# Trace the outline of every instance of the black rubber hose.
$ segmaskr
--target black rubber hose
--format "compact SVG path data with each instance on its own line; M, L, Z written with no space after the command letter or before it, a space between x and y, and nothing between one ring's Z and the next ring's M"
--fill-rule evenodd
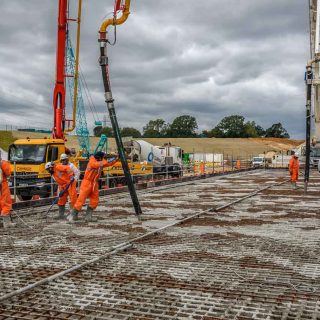
M130 171L127 160L125 155L124 148L115 110L114 105L114 100L112 97L109 75L108 74L108 58L106 54L106 50L104 46L100 46L100 63L103 81L105 93L105 100L107 104L107 109L108 109L111 122L118 150L120 161L121 159L122 166L128 187L136 215L142 214L141 207L137 195L135 187Z

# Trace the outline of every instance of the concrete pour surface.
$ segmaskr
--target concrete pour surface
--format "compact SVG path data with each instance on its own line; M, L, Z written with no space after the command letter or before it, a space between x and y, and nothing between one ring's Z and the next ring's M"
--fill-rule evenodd
M299 189L292 190L289 183L274 185L287 179L287 172L262 170L197 181L181 186L139 191L139 197L143 211L143 220L139 221L134 215L130 198L122 194L104 198L94 215L99 219L94 223L81 222L74 225L55 221L50 217L47 223L43 216L45 209L19 212L18 227L10 230L0 230L0 272L1 296L80 263L102 255L113 246L148 232L179 221L192 214L229 203L266 186L271 186L252 197L218 212L209 212L189 221L166 229L157 234L135 242L132 248L104 259L43 285L4 301L0 305L0 319L130 319L320 319L320 255L319 210L320 176L315 172L312 177L307 195L303 193L302 183L298 183Z

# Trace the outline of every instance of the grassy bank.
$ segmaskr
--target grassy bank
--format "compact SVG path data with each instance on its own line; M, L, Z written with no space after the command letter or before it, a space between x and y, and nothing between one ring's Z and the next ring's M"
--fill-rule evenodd
M13 143L15 139L13 136L11 131L0 131L0 148L4 149L2 150L8 151L8 149L9 145Z

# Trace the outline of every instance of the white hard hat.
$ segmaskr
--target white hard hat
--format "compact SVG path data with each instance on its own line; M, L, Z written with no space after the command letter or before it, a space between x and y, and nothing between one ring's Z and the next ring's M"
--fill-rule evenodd
M63 153L62 155L61 153L60 160L64 160L68 159L68 158L67 154Z
M48 170L48 169L53 167L55 165L51 162L47 162L45 166L45 169Z

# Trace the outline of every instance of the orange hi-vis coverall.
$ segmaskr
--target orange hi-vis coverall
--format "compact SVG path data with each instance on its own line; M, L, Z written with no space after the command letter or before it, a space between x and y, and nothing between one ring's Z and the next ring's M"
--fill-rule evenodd
M298 158L297 158L293 156L292 157L289 162L289 170L291 178L291 182L296 182L298 180L299 168L299 162Z
M6 216L10 215L10 212L12 208L12 201L9 186L8 184L8 180L11 174L10 164L6 161L2 160L0 163L2 172L3 174L3 180L1 184L0 195L0 212L2 216Z
M201 162L199 166L200 171L201 175L204 175L205 173L205 163L203 162Z
M96 160L93 156L91 156L85 172L84 178L81 184L79 196L74 206L77 211L80 211L86 200L88 198L90 199L89 206L90 208L94 209L98 206L99 200L99 179L101 175L102 169L105 167L112 166L116 160L112 162L109 162L105 160L100 161Z
M69 165L57 164L54 167L54 171L53 176L59 187L59 192L63 191L74 175L74 173L72 169L71 169ZM59 206L63 206L66 204L68 196L69 196L72 209L77 200L77 196L76 181L73 181L70 185L67 191L59 198L58 203Z

